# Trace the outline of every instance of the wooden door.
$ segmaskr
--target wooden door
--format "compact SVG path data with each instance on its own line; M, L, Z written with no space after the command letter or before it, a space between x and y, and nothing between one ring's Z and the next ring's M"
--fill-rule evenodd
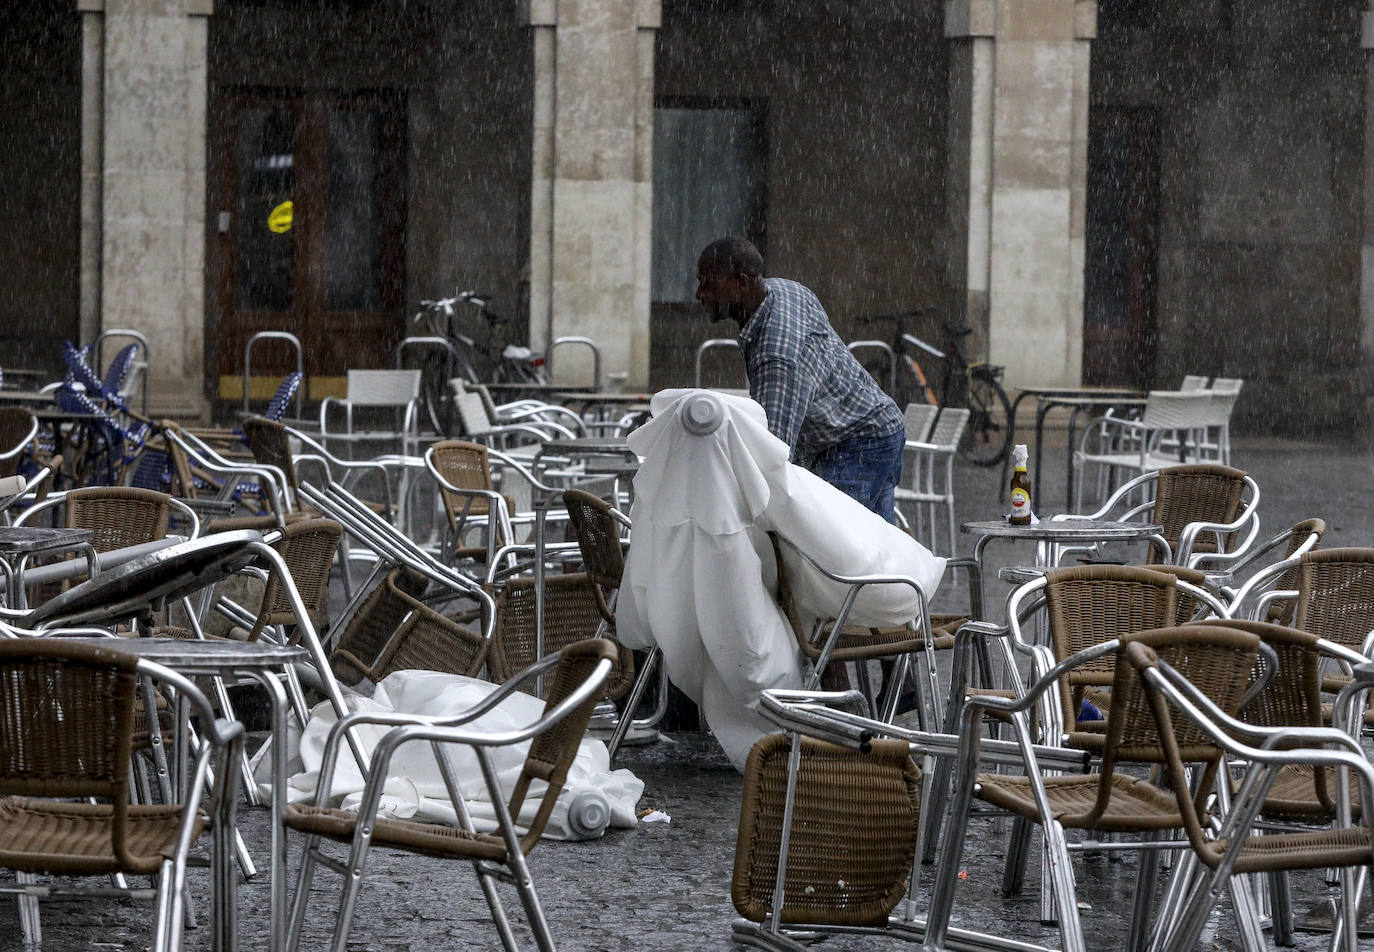
M1095 109L1090 113L1087 180L1083 373L1084 383L1146 387L1152 384L1155 349L1157 189L1157 117L1154 109Z
M246 341L259 330L286 330L301 338L313 397L320 396L320 378L342 377L350 367L387 367L404 330L404 103L397 93L230 89L217 96L214 130L220 146L211 149L213 196L211 211L217 239L213 259L217 272L215 333L207 336L217 374L238 383ZM263 344L253 351L255 390L291 369L293 360L285 346Z

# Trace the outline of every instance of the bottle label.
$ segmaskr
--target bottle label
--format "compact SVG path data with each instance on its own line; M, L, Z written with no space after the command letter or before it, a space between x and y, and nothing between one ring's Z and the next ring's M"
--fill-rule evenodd
M1030 497L1028 491L1019 487L1012 490L1010 496L1013 514L1018 515L1025 514L1030 511Z

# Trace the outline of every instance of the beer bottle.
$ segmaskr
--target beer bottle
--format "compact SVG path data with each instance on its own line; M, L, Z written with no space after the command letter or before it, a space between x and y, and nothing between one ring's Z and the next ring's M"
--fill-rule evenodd
M1032 509L1031 501L1031 484L1027 471L1028 452L1026 444L1017 444L1013 451L1014 468L1010 483L1010 494L1011 510L1008 520L1011 525L1030 525Z

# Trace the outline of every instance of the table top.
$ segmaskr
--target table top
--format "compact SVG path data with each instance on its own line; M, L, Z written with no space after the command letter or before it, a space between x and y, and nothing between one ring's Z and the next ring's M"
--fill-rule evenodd
M30 618L33 624L99 624L128 617L147 607L156 607L166 600L175 599L207 587L237 571L257 557L250 546L261 541L263 535L255 530L234 530L214 534L174 545L137 558L104 572L54 597L35 609Z
M595 390L593 385L572 385L563 383L511 382L498 382L483 384L488 390L498 392L534 392L556 394L561 391L576 393L580 396Z
M1136 387L1090 386L1032 386L1016 387L1020 393L1043 399L1094 399L1099 400L1144 399L1148 392Z
M288 646L256 641L250 642L222 639L194 640L160 637L132 638L103 638L95 636L81 636L62 639L96 645L175 668L211 671L281 666L287 664L307 661L310 655L303 646Z
M24 404L51 404L55 399L52 393L27 390L0 390L0 402Z
M73 422L107 420L110 416L100 413L79 412L56 409L39 409L31 412L38 421L51 422L60 422L69 421Z
M566 388L561 392L554 392L552 396L561 400L608 404L648 404L654 395L649 393L628 392L578 391Z
M1033 525L1012 525L1003 519L966 522L961 525L961 531L965 533L1006 538L1019 538L1063 542L1126 541L1146 538L1163 532L1163 526L1158 524L1084 519L1043 520Z
M72 548L90 541L93 537L93 531L88 529L47 528L24 526L0 526L0 552L10 554L29 554L67 548Z
M626 437L603 437L585 437L557 439L544 441L541 452L596 453L604 453L623 454L629 452Z

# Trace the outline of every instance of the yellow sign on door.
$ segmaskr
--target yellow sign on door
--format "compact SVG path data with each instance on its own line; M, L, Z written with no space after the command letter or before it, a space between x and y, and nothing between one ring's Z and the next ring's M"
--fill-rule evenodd
M290 230L293 222L293 202L289 200L281 203L272 209L268 216L267 225L271 232L281 234Z

